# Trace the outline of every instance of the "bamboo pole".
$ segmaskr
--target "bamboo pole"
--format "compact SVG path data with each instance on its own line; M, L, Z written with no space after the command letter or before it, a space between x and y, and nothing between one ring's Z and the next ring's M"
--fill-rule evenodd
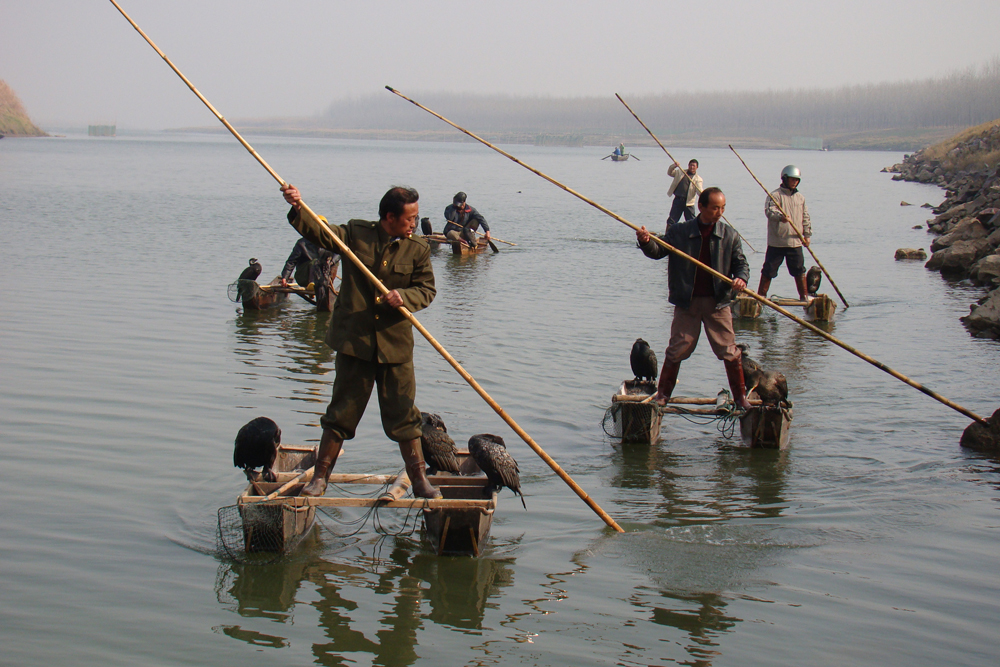
M748 289L743 289L745 294L847 351L947 406L980 423L986 425L985 419L896 371L875 359L861 352L819 328L797 317L780 306ZM636 231L641 229L626 219L522 161L492 144L388 86L389 91L413 104L539 176L549 182ZM733 280L691 256L670 245L654 234L650 234L651 239L672 254L695 264L698 268L731 285Z
M670 153L650 129L623 99L620 95L616 93L616 97L647 132L656 142L672 161L676 167L681 169L690 186L695 188L699 195L702 191L694 183L687 171L682 168L679 163ZM741 238L754 253L758 252L750 243L723 214L723 220L733 228Z
M490 406L575 493L609 526L620 532L625 532L609 515L531 438L447 351L413 315L407 308L400 306L399 311ZM282 179L206 99L114 0L109 0L126 19L236 138L283 188L288 183ZM300 201L300 216L309 218L313 226L326 231L344 257L349 258L384 296L390 291L332 231L327 223L314 213L304 201Z
M806 241L801 230L798 229L776 199L771 193L756 176L736 150L730 143L729 147L738 158L753 178L760 186L782 214L789 222L790 227L794 230L796 234L828 279L846 308L849 308L849 304L826 269Z

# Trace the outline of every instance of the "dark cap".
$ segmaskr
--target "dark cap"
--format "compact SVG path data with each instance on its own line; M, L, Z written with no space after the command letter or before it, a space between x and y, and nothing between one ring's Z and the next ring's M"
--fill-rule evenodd
M453 203L465 203L467 199L467 194L461 191L454 195L453 199Z

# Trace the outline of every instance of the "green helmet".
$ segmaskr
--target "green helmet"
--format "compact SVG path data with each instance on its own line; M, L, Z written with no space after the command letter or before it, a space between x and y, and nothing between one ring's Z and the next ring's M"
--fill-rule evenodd
M781 176L782 180L789 178L795 178L801 180L801 174L799 169L794 165L787 165L781 172Z

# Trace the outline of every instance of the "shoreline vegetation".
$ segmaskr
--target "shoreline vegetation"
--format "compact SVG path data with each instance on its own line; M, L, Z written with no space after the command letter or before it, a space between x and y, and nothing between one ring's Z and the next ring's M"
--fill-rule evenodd
M0 136L19 137L44 137L49 135L32 123L19 98L6 82L0 79Z
M887 150L910 151L945 140L966 128L1000 117L1000 56L982 65L941 77L915 81L889 82L822 89L795 89L756 91L731 91L622 96L666 146L723 147L730 143L749 148L803 148L839 150ZM526 96L412 92L418 101L494 143L575 146L610 146L622 142L631 147L657 146L614 96L565 98ZM361 97L333 102L324 112L313 117L240 119L232 122L247 134L332 138L466 142L472 140L437 119L381 91ZM219 126L178 129L173 131L225 131Z

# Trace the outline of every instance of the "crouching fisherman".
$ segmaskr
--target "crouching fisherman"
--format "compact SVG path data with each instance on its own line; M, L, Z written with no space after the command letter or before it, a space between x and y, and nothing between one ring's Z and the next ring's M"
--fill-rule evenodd
M300 213L301 194L293 185L281 188L286 201L293 206L287 217L294 228L322 249L338 251L330 232L343 241L390 291L384 297L352 261L344 261L341 288L329 325L326 342L336 352L335 375L330 404L321 419L323 431L313 478L301 493L307 496L322 496L344 440L352 439L369 401L372 391L376 387L384 433L398 443L415 496L440 499L441 493L428 482L420 442L422 417L415 403L416 384L414 371L412 324L396 309L403 305L412 313L426 308L437 294L427 241L413 235L419 215L418 193L411 188L393 187L381 198L378 222L353 219L343 225L330 225L328 230Z
M733 290L742 292L749 277L749 265L743 253L738 233L721 219L725 209L726 199L720 188L710 187L701 192L698 201L699 215L693 220L672 225L662 238L665 242L733 280L733 286L696 267L693 262L672 254L653 240L644 226L636 234L638 244L646 256L657 259L668 256L668 301L675 306L669 341L654 400L659 405L665 406L675 386L681 362L694 352L703 325L714 354L724 362L734 401L738 407L745 409L750 407L746 398L740 349L736 347L730 305Z

